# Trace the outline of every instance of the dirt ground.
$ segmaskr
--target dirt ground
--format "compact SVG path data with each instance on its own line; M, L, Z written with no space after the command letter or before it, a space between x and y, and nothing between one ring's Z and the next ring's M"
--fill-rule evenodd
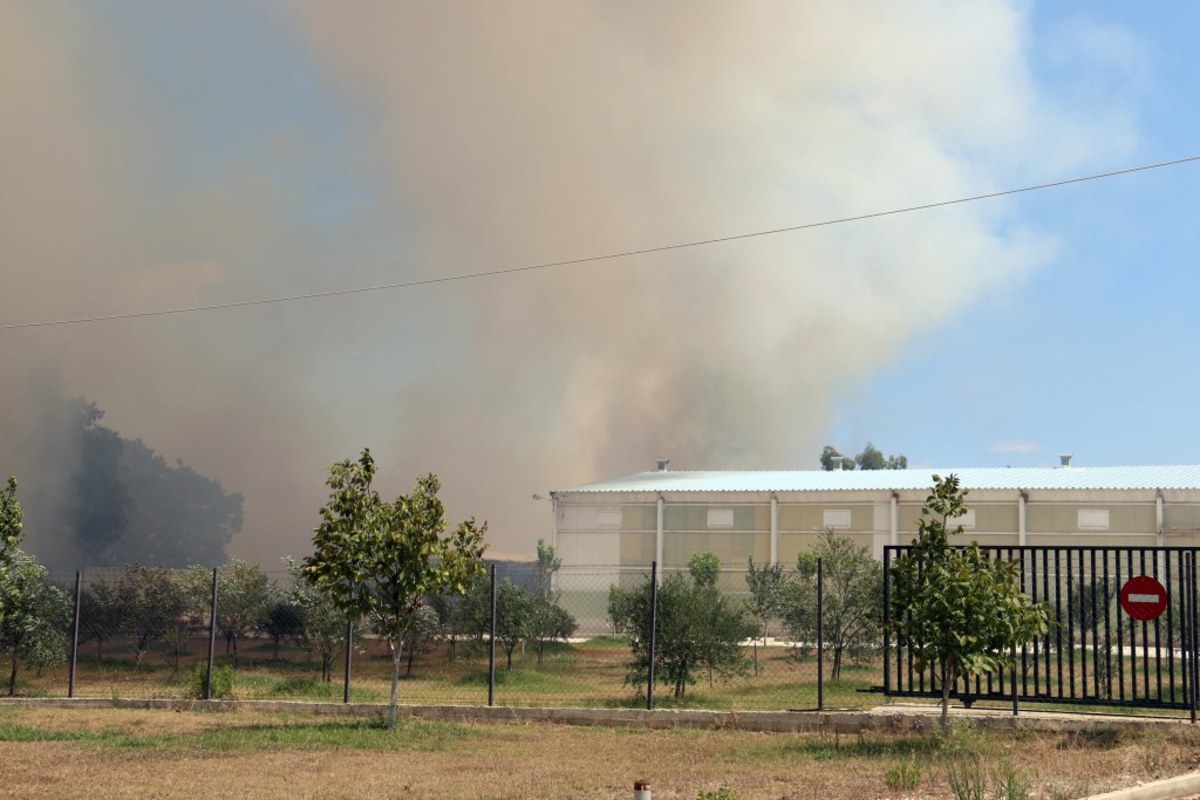
M990 798L1003 778L1028 785L1030 799L1079 797L1190 771L1200 766L1199 738L1188 728L1133 734L968 734L945 745L928 736L783 734L719 731L576 728L541 724L473 725L427 724L388 731L351 722L253 712L222 713L156 710L0 708L0 796L30 798L100 797L429 798L631 798L634 779L650 779L655 800L698 797L728 787L725 797L746 800L905 798L950 798L950 771L988 781ZM901 771L919 774L915 787L889 786L889 776Z

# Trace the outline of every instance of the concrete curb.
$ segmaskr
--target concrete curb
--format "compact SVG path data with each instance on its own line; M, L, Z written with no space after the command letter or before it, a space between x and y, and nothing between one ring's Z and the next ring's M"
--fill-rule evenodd
M1084 800L1175 800L1200 793L1200 773L1191 773L1186 775L1165 779L1130 788L1117 790L1087 798Z

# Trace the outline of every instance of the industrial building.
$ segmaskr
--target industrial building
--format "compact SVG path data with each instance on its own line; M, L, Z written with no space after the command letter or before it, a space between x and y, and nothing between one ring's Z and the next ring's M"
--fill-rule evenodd
M1200 546L1200 465L1075 467L1066 456L1060 468L961 468L861 471L671 471L663 461L656 470L553 491L555 544L566 571L643 568L653 560L666 569L683 568L695 552L713 551L725 566L739 569L749 562L794 564L798 553L811 547L819 533L828 528L854 539L880 558L884 545L909 543L915 535L922 507L936 476L957 475L967 494L968 514L961 519L967 539L990 545Z

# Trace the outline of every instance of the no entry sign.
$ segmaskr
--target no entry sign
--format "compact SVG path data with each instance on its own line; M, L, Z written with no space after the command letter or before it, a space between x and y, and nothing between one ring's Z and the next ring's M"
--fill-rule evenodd
M1167 606L1168 596L1166 589L1153 577L1142 575L1130 578L1120 589L1120 602L1123 609L1134 619L1145 622L1153 621L1161 615Z

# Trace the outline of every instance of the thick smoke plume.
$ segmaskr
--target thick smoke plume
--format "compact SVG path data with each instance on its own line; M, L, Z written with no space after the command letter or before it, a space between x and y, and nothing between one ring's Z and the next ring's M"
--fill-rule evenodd
M165 81L211 89L165 101L119 39L126 26L92 26L80 7L52 14L33 4L0 6L0 92L23 103L15 125L0 126L0 258L6 269L0 316L4 321L87 315L453 275L716 237L934 201L1069 172L1119 146L1125 132L1099 120L1065 121L1029 77L1022 3L751 3L402 3L380 2L303 2L220 22L223 30L265 30L287 44L228 43L299 59L339 126L284 106L288 86L248 71L243 82L265 90L244 104L228 74L247 53L200 52L169 62ZM306 552L327 465L369 444L380 459L387 492L404 491L423 471L439 472L454 515L488 517L495 551L527 554L550 527L548 508L529 496L581 481L646 469L661 455L681 468L814 467L836 398L891 362L917 334L944 326L996 288L1012 285L1048 259L1053 243L1022 225L1013 205L995 202L532 273L335 300L0 334L7 374L5 421L20 420L31 402L25 375L45 367L109 412L105 422L245 494L245 527L230 551L273 564L278 554ZM156 7L154 35L185 39L197 12ZM0 469L21 473L32 456L4 436Z

